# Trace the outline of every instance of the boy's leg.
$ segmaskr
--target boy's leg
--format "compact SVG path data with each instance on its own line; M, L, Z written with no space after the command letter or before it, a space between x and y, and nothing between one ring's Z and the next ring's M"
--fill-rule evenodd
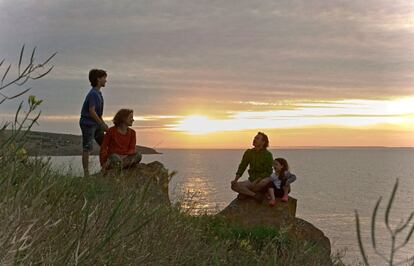
M81 129L82 133L82 145L83 149L82 156L82 164L84 172L85 177L89 176L89 155L93 148L93 141L94 135L96 128L96 126L90 125L86 125L80 124Z
M89 151L87 151L83 150L82 155L82 164L84 172L84 176L87 177L89 176Z

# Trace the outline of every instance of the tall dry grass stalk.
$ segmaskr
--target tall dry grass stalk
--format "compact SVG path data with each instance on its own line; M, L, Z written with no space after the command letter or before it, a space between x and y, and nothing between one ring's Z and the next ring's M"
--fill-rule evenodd
M412 223L414 216L414 212L412 212L406 220L401 222L397 227L393 228L390 224L390 214L397 190L398 186L398 179L397 179L388 202L385 213L384 222L387 230L390 236L391 242L389 254L387 255L380 251L377 245L376 237L376 232L377 214L383 197L379 198L374 208L371 220L371 243L375 253L377 255L388 265L392 266L403 265L414 265L414 254L409 258L399 261L395 259L397 253L408 244L414 232L414 223ZM359 215L357 211L355 212L358 243L363 260L366 265L370 265L369 261L362 238L362 234L361 229ZM397 238L405 231L407 231L405 236L403 237L403 241L397 242Z

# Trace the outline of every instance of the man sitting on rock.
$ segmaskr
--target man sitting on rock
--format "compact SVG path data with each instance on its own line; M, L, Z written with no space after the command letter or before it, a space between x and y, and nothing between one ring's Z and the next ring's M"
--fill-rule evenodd
M261 193L257 193L264 188L266 184L259 183L261 180L268 177L272 174L272 170L273 158L272 153L267 150L269 143L268 136L261 132L257 132L259 133L254 137L253 144L254 148L246 150L244 154L241 162L238 168L235 179L231 183L231 189L236 192L240 193L238 198L249 196L254 198L261 203L262 199ZM249 176L247 181L238 181L243 174L249 164L250 166L248 172Z

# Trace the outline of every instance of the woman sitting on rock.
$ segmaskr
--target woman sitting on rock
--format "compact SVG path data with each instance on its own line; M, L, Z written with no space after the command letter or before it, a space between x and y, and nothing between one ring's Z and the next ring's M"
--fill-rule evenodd
M139 163L142 159L142 155L136 151L136 134L134 130L130 128L134 120L133 117L133 110L127 109L122 109L118 111L113 119L114 126L110 128L105 135L100 151L100 163L102 167L102 172L105 173L108 169L115 168L125 168L133 166Z
M268 187L268 193L270 194L270 198L269 205L273 206L277 203L276 198L281 198L282 201L287 202L288 200L288 194L290 191L290 184L296 180L296 176L289 172L289 166L287 162L284 158L276 158L273 163L274 173L266 180L269 182Z

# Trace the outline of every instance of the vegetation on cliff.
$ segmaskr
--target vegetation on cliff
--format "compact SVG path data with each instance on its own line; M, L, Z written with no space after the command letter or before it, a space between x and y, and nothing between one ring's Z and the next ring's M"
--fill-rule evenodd
M3 125L0 131L4 133L8 127L12 133L0 141L0 248L0 264L49 265L221 265L341 265L340 261L313 256L319 252L313 245L304 245L288 237L286 233L273 227L259 226L247 228L228 223L220 217L208 216L194 217L184 214L179 206L170 206L168 198L168 182L172 175L160 163L142 164L136 169L111 174L104 177L99 175L88 178L74 176L69 173L52 170L49 162L36 158L28 158L24 146L31 128L36 122L40 114L37 110L42 101L33 96L29 96L26 108L22 100L18 105L15 119ZM54 55L39 63L35 62L35 49L33 49L28 65L23 66L24 46L20 54L16 77L7 79L11 66L6 67L0 84L0 103L19 98L27 93L28 89L20 89L26 82L41 78L49 73L53 67L45 68ZM4 92L5 87L17 87L16 92L8 95Z

